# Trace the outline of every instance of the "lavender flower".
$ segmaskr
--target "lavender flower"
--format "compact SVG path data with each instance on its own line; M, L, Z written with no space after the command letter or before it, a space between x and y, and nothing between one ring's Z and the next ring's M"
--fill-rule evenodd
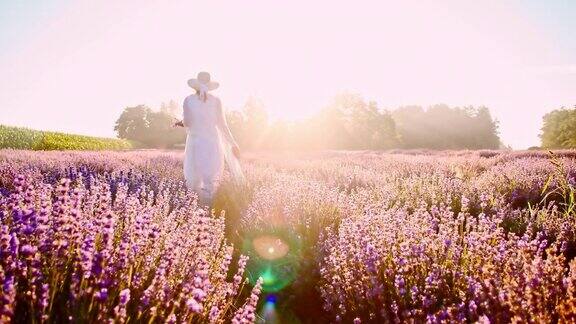
M195 195L187 190L182 179L181 153L133 152L33 152L0 150L0 322L47 322L65 319L72 322L256 322L261 291L271 288L258 281L247 298L242 291L253 265L261 261L256 253L238 258L230 242L264 233L281 233L292 238L286 257L296 280L289 281L282 287L301 304L322 303L312 314L339 322L556 322L573 322L576 318L576 234L573 201L576 166L574 151L560 152L554 165L544 153L508 152L448 152L424 154L333 153L282 159L260 156L243 162L248 181L243 188L231 183L225 175L215 208L231 209L225 217L198 208Z

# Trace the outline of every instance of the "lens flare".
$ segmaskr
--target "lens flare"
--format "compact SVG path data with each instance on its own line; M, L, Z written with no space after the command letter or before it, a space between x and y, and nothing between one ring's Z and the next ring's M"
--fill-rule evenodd
M258 276L263 278L262 291L270 293L277 292L281 290L293 282L298 274L301 258L301 243L299 237L286 230L276 228L265 233L260 232L256 233L250 233L245 239L243 245L243 253L250 257L247 267L247 273L251 282L257 280Z
M281 258L285 256L289 253L290 248L281 238L270 235L263 235L253 239L253 245L256 252L260 257L269 260L273 260Z
M271 267L267 267L261 274L261 276L263 280L263 285L268 285L266 286L274 285L274 284L276 281L276 279L272 270Z
M279 322L278 315L276 309L276 305L277 299L276 295L272 294L271 294L267 296L266 297L265 302L261 310L260 315L262 318L264 323L277 323Z

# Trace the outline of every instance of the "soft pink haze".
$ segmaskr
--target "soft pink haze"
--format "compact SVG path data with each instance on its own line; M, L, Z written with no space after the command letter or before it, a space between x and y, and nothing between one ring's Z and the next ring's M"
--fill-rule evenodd
M425 106L436 104L487 106L500 122L501 137L504 143L520 149L539 144L538 134L543 114L553 109L576 104L576 46L550 16L536 14L524 1L263 1L245 1L57 1L58 6L36 11L16 5L3 15L30 21L30 29L22 25L4 31L14 37L2 45L4 53L0 54L0 123L101 136L113 136L114 122L124 107L145 104L157 108L162 101L174 99L180 102L190 93L185 81L201 70L209 71L222 86L216 91L228 109L240 109L251 95L260 98L275 118L302 118L324 106L339 92L356 92L388 109L413 103ZM575 10L575 6L566 4L566 10Z

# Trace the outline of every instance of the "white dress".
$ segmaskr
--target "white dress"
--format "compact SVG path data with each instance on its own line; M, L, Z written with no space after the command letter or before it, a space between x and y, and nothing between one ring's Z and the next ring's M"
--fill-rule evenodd
M183 123L187 130L187 134L184 163L184 174L187 186L197 193L201 204L210 205L221 177L224 165L224 157L227 150L236 144L226 122L220 99L207 93L205 101L197 95L191 95L186 98L183 105Z

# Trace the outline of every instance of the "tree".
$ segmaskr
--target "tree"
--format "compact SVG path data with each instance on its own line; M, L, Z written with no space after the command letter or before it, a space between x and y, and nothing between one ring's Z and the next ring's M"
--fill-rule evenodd
M171 148L178 144L184 143L186 134L185 129L180 127L173 127L175 119L171 114L160 111L156 112L152 111L148 116L149 124L147 131L147 136L145 139L145 143L151 147L160 148Z
M493 119L488 108L486 107L479 107L476 113L475 120L473 124L474 128L474 132L475 136L471 145L473 149L490 148L495 149L500 147L501 143L500 139L498 135L498 120Z
M543 122L542 133L540 134L541 142L541 146L548 149L559 148L576 148L576 105L574 109L568 109L563 107L546 114L543 118Z
M428 136L434 133L434 132L430 130L428 125L425 120L425 112L423 108L419 106L402 106L392 112L392 117L396 124L396 128L401 143L401 147L406 148L420 148L429 147L431 138Z
M126 107L116 122L115 130L120 138L126 139L139 142L148 147L159 148L170 148L185 141L185 130L181 128L174 128L173 125L175 120L174 116L165 109L155 112L150 108L143 105L133 107Z
M307 127L297 127L303 129L297 133L306 134L305 141L309 142L309 148L332 149L383 149L397 146L397 138L394 121L388 111L378 109L376 102L365 102L361 96L356 94L342 94L335 97L332 103L326 107L313 117L304 123Z
M179 105L174 100L170 100L168 103L162 102L160 107L160 111L165 113L176 118L180 115L181 111L181 109Z
M392 113L393 117L397 124L397 129L403 148L459 149L497 149L500 144L497 121L493 119L487 107L450 107L443 104L431 106L426 110L418 106L409 106L401 107Z
M151 111L151 109L143 105L137 105L139 106L125 108L124 110L116 122L114 129L118 134L118 137L125 139L138 141L145 137L147 129L149 125L148 116Z

